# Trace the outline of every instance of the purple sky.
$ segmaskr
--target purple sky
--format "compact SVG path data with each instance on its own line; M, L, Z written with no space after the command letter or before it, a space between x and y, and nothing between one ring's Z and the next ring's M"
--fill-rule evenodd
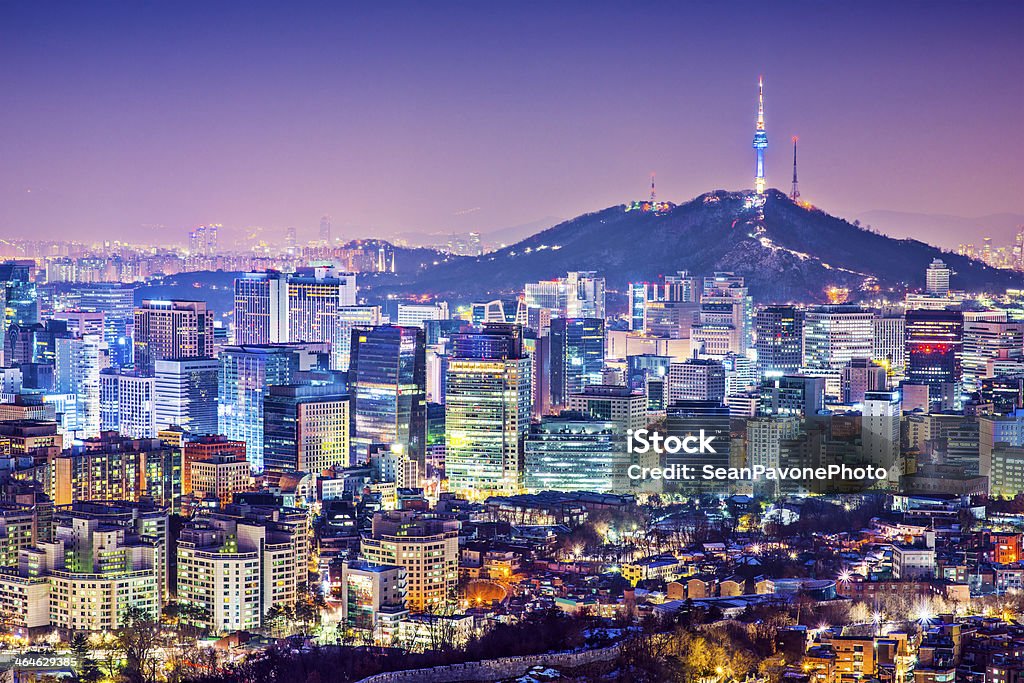
M301 238L313 238L321 213L333 214L337 234L371 236L406 231L485 231L553 216L568 217L645 195L650 171L658 171L659 197L680 202L709 189L752 187L752 138L758 73L766 78L769 185L789 190L791 135L801 136L801 187L806 199L831 212L853 218L869 208L968 216L1024 211L1024 145L1020 120L1024 107L1024 3L738 3L500 3L314 4L306 3L7 3L0 12L0 237L130 238L157 224L154 240L171 241L199 222L220 222L239 234L250 225L276 231L295 224Z

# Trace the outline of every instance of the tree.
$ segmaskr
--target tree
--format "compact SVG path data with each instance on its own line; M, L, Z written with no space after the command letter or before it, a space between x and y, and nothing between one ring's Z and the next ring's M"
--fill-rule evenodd
M160 662L157 652L164 642L163 633L158 621L154 620L146 610L136 607L128 607L122 615L122 626L117 633L116 646L122 655L125 663L122 674L127 683L150 683L157 680L157 674Z
M92 658L88 639L84 633L78 632L73 635L69 644L71 652L75 657L77 664L77 674L76 679L77 683L98 683L102 676L96 661Z

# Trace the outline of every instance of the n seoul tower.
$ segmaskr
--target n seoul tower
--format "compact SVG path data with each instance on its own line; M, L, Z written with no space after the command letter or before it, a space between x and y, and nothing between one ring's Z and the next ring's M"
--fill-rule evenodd
M759 89L758 112L755 133L753 140L753 147L756 153L755 191L758 195L763 194L766 188L766 184L764 172L764 160L765 150L768 144L767 135L765 130L764 117L763 77L759 77Z

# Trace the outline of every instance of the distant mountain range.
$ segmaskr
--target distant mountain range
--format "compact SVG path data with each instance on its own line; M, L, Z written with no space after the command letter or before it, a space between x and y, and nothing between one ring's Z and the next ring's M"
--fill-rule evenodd
M870 210L856 216L862 223L891 236L912 238L951 249L962 243L980 245L984 237L992 237L994 247L1012 244L1019 228L1024 225L1024 214L1000 213L974 217L881 210Z
M595 270L607 277L609 289L621 289L630 281L649 280L684 269L699 275L728 270L745 277L754 295L761 301L825 301L827 287L847 287L854 299L881 290L923 289L925 268L935 258L942 258L954 271L952 287L972 291L997 290L1024 285L1019 273L999 270L913 239L894 239L791 200L775 189L766 192L763 203L755 202L751 192L714 191L661 212L626 209L622 204L569 220L480 258L464 258L400 274L393 280L374 282L374 294L428 293L460 302L520 292L525 282L556 277L572 270Z

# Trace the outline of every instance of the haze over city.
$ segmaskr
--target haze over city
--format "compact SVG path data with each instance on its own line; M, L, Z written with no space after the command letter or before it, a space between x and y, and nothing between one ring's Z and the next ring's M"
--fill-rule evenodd
M271 235L296 225L300 239L314 239L320 214L332 214L338 238L386 236L414 233L488 231L528 223L545 224L647 195L648 174L657 171L659 198L680 202L715 188L750 188L750 139L758 75L764 74L768 132L767 185L788 189L792 135L799 135L803 199L850 220L877 210L964 216L1022 213L1021 138L1013 132L1024 101L1019 44L1024 5L994 2L835 6L810 3L673 6L659 3L630 6L445 3L428 7L402 3L382 7L173 4L9 5L0 12L3 105L0 112L0 237L182 242L192 225L221 222L227 239L260 225ZM964 239L962 222L890 219L877 225L899 238L907 234L949 247ZM1016 217L1004 216L990 226L1005 242Z

